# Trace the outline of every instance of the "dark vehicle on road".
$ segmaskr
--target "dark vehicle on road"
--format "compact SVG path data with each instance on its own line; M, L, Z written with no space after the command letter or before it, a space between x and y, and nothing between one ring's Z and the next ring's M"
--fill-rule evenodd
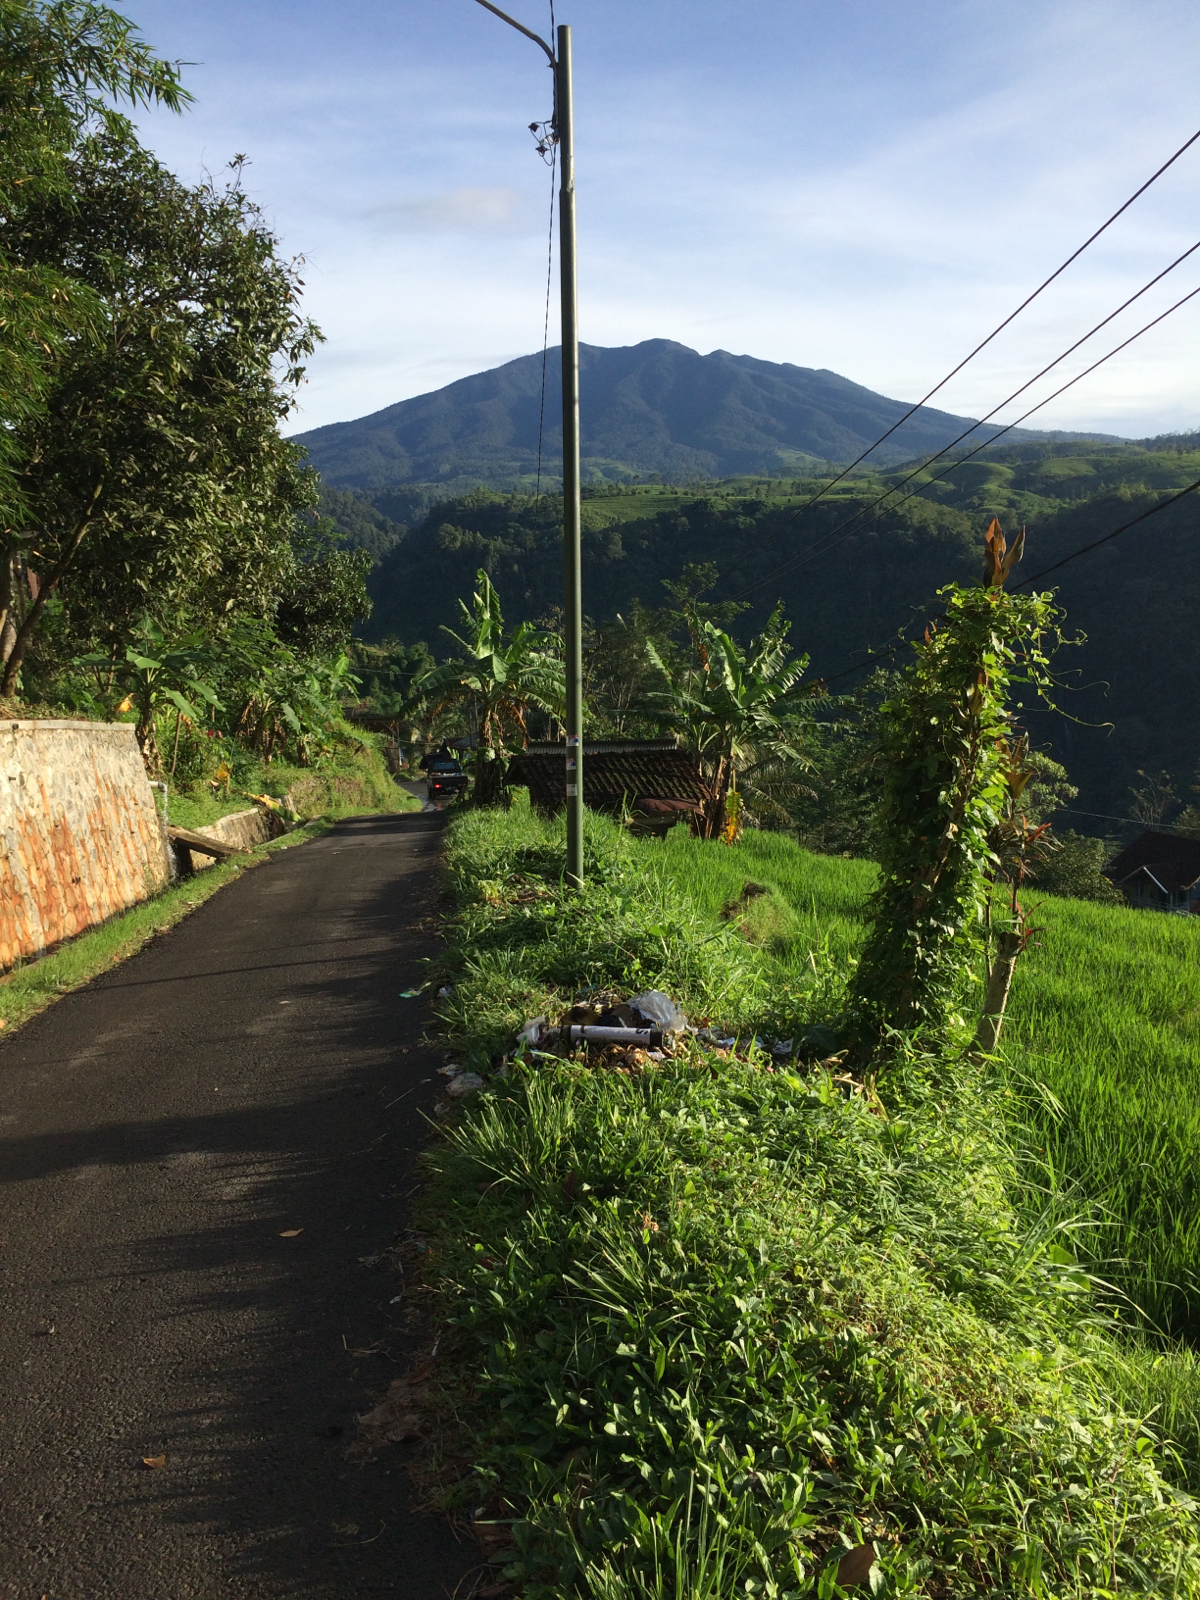
M438 753L424 763L427 776L428 799L435 804L458 795L466 789L468 780L458 760L451 756Z

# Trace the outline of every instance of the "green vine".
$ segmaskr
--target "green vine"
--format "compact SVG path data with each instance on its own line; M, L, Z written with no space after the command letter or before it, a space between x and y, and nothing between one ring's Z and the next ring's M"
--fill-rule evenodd
M953 585L940 591L945 613L916 647L917 659L882 712L882 746L885 775L879 834L880 881L873 897L871 924L852 990L852 1004L866 1043L892 1029L944 1036L966 980L987 907L992 876L999 864L996 832L1008 810L1013 720L1007 699L1014 686L1025 685L1042 694L1050 687L1049 653L1060 641L1059 616L1048 594L1009 595L1000 586L965 588Z

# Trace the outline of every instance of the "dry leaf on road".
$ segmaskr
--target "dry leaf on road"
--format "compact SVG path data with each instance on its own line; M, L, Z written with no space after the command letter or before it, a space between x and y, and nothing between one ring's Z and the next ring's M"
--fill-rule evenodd
M293 1238L299 1236L304 1230L301 1228L281 1231L278 1236L282 1238Z
M164 1467L167 1458L164 1454L156 1456L142 1458L142 1463L146 1468L153 1469Z

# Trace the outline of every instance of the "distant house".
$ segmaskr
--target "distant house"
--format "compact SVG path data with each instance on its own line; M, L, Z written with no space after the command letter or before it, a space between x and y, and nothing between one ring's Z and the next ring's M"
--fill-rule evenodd
M628 814L638 831L661 832L680 821L688 822L701 814L710 795L695 755L672 740L632 740L584 741L584 802L589 808L617 816ZM564 743L534 743L511 759L506 780L512 786L528 786L533 807L544 815L552 815L564 806L566 775Z
M1124 893L1130 906L1185 914L1200 913L1200 838L1191 838L1146 830L1103 869L1106 877Z

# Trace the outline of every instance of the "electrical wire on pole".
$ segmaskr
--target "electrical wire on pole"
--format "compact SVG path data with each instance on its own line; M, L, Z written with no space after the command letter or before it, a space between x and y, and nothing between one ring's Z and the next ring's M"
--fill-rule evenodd
M1179 159L1200 139L1200 130L1196 131L1067 258L1001 322L919 400L913 404L883 433L847 466L842 469L806 501L787 516L761 541L743 554L742 559L756 553L809 510L846 477L955 377L1055 281Z
M583 741L579 360L577 294L573 98L571 28L563 24L554 26L555 48L489 0L477 2L537 45L545 53L554 74L554 111L551 127L559 171L559 219L563 464L563 534L565 593L564 798L567 840L564 878L569 887L583 888Z
M550 208L547 249L547 266L545 296L539 415L537 473L535 499L540 500L541 491L548 342L548 332L552 276L557 142L552 139L549 144L551 177L550 182ZM545 125L531 124L530 131L535 132Z
M890 505L885 504L907 484L918 478L933 464L973 432L972 428L938 452L924 459L918 467L824 536L818 543L805 549L731 597L736 601L823 555L857 531L863 532L876 523L885 510L895 510L945 478L1076 384L1152 329L1200 293L1199 287L1191 291L1063 385L964 455L953 460L944 471L919 484L917 488ZM1200 247L1200 241L1174 263L1053 361L1031 380L986 415L986 421L1064 359L1188 256ZM856 530L854 526L873 511L877 514L863 528Z

